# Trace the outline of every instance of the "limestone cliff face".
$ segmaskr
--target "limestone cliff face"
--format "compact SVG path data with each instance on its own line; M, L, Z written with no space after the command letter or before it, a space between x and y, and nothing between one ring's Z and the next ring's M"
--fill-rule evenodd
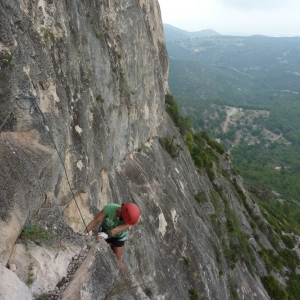
M72 188L75 194L89 187L91 194L90 201L97 207L103 185L102 180L106 173L112 171L125 156L144 144L147 139L153 136L164 111L164 91L167 87L168 60L163 41L161 20L158 5L156 1L68 1L1 1L1 120L4 120L11 107L16 96L33 94L44 115L52 137L65 164ZM2 165L18 174L18 182L1 189L4 194L1 198L6 200L3 206L3 216L7 215L6 210L15 202L14 224L18 223L15 239L25 222L28 221L45 200L45 195L54 197L60 206L70 202L70 192L58 156L53 151L53 143L41 125L41 116L36 106L30 109L31 101L21 98L19 104L29 110L23 110L16 107L2 129L5 133L1 135L3 157L7 157ZM29 158L17 155L11 157L11 147L21 148L32 152ZM19 197L24 197L23 201L14 201L16 188L21 190ZM24 166L25 172L20 172L20 160ZM1 259L7 261L7 255ZM7 145L11 139L12 146ZM14 182L12 177L8 182Z
M226 205L235 211L248 238L253 234L244 205L239 199L232 182L244 192L247 205L260 217L260 212L243 188L241 180L227 160L220 155L220 165L214 168L216 179L212 185L206 174L196 171L189 153L176 128L165 112L164 96L167 91L168 63L159 6L157 0L77 0L69 1L35 0L0 0L0 122L4 121L0 134L0 164L1 168L0 193L0 227L0 296L5 299L28 299L47 291L53 299L188 299L195 290L202 299L230 299L233 290L243 299L269 299L256 274L265 275L266 271L257 254L255 270L252 275L242 262L237 262L234 270L228 268L221 248L222 240L213 229L212 216L218 214L225 220ZM123 277L113 254L104 242L94 244L93 238L77 236L74 231L83 231L86 224L90 222L106 203L135 201L143 211L140 222L130 230L123 258L130 276ZM41 246L31 241L26 245L18 238L24 227L29 222L40 225L51 234L51 242ZM158 138L175 136L183 149L179 157L174 159L161 147ZM28 266L33 268L35 281L28 283ZM199 192L205 201L199 205L194 197ZM229 201L225 206L216 189ZM260 247L253 241L253 247Z

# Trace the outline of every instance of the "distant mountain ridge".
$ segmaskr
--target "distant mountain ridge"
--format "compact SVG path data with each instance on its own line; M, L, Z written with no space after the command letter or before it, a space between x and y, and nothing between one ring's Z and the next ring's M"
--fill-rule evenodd
M174 96L183 95L193 98L211 99L216 98L222 98L222 100L237 104L262 104L285 98L299 98L300 92L299 80L300 76L299 66L300 62L300 37L282 38L269 37L258 35L246 37L221 36L206 37L176 41L167 41L167 48L170 60L169 86Z
M194 32L190 32L173 26L169 24L163 24L165 37L166 41L172 41L177 40L190 38L205 37L216 36L220 36L221 34L211 29L207 29L199 31Z

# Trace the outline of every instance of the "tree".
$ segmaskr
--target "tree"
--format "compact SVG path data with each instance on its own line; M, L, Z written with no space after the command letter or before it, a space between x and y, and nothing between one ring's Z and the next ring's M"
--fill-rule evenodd
M271 299L276 300L288 300L288 295L286 291L283 288L276 280L272 275L268 275L263 277L262 276L261 280Z

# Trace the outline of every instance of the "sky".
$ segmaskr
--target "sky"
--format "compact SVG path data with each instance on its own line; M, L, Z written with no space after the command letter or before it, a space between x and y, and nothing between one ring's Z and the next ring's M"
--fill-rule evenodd
M245 35L260 34L272 36L300 36L300 0L183 0L158 0L161 10L163 23L169 24L188 31L198 31L206 29L212 29L222 34L237 35Z

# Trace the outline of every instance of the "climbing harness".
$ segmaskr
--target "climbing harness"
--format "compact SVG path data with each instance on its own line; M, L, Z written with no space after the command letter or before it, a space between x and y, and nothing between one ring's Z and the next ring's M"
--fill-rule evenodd
M41 115L44 126L51 140L58 155L63 166L64 171L70 191L71 191L72 197L74 200L81 217L85 227L87 230L87 226L85 222L77 202L70 183L65 165L56 145L48 127L46 122L46 118L44 114L40 108L36 100L36 97L32 95L25 95L21 94L17 96L16 96L9 112L0 127L0 133L2 128L7 121L14 109L16 105L20 108L24 110L28 110L29 114L33 114L35 107L38 112ZM70 202L62 211L62 214L66 208L70 205L71 201ZM23 105L27 102L25 101L29 102L29 105L25 106ZM26 102L22 104L21 106L21 101Z

